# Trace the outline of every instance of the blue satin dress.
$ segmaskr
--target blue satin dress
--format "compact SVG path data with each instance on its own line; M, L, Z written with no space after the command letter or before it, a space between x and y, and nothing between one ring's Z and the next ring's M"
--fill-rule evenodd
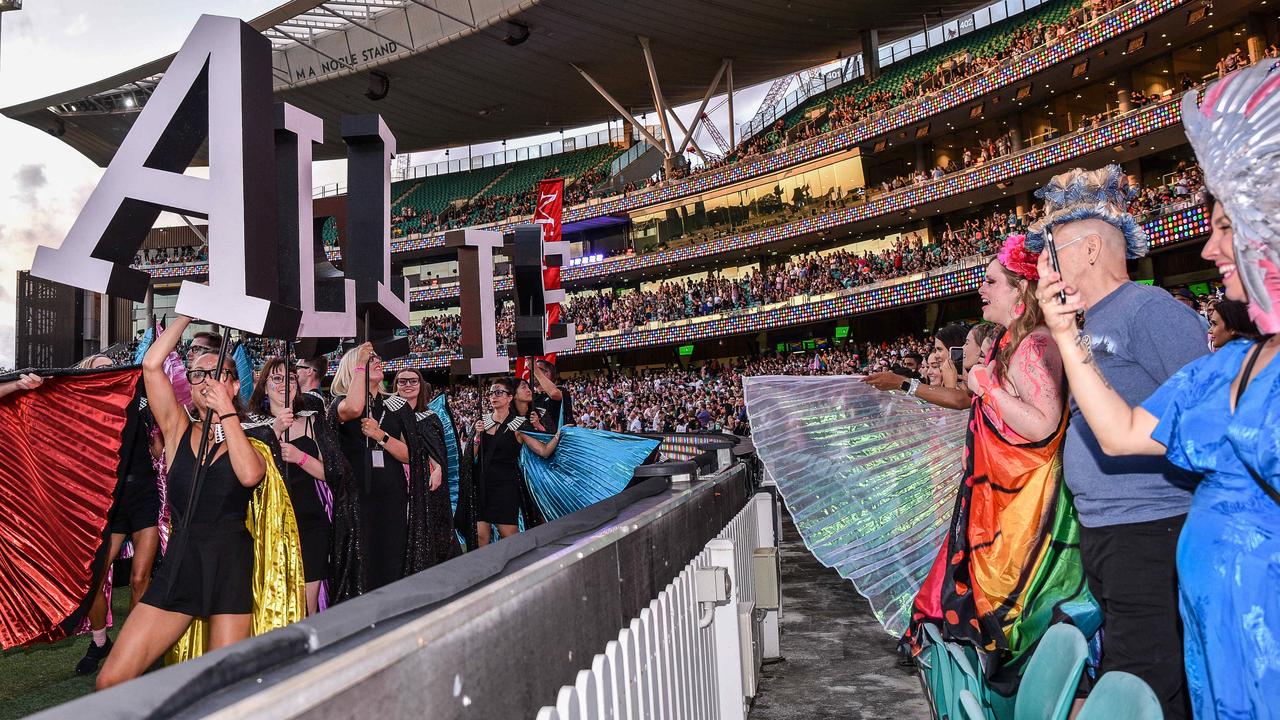
M1280 489L1280 359L1256 372L1233 415L1231 411L1231 383L1240 371L1253 344L1239 339L1192 363L1173 376L1142 405L1160 421L1152 436L1167 447L1167 456L1176 465L1203 474L1181 534L1177 554L1187 676L1194 714L1197 720L1235 720L1241 718L1280 718L1280 506L1259 487L1247 468L1253 468L1269 486Z

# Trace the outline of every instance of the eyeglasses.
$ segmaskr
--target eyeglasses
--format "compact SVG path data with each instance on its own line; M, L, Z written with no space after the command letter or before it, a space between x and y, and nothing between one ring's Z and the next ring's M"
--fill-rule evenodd
M491 397L506 395L510 395L511 393L505 390L496 388L488 391L487 395Z
M205 345L204 345L191 344L188 349L188 354L201 355L212 352L216 349Z
M294 367L294 371L297 372L310 371L314 372L314 368L306 365L298 365Z
M1056 249L1060 251L1062 249L1076 243L1093 235L1093 233L1082 235L1077 237L1064 243L1056 244Z
M419 379L411 377L407 378L397 378L394 383L398 386L414 386L419 385Z
M230 374L228 371L217 369L206 370L196 369L186 371L186 376L189 384L196 385L204 383L206 379L210 377L216 380L221 379L223 374Z

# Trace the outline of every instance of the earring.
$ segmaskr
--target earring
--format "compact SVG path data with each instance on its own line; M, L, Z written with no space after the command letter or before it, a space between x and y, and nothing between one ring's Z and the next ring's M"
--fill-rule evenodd
M1024 302L1020 301L1015 305L1013 310L1015 317L1021 317L1025 313L1026 307Z

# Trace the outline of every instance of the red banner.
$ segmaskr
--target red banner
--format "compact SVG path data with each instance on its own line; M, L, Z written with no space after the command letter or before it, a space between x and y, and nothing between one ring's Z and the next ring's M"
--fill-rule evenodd
M542 243L560 242L561 238L564 180L561 178L540 180L538 186L538 201L535 209L534 222L542 227ZM544 290L557 290L561 288L560 267L544 267L543 276ZM561 307L559 303L550 303L546 306L547 326L560 322ZM521 357L516 360L516 377L530 379L531 368L527 367L527 358ZM554 363L556 355L552 354L543 357Z

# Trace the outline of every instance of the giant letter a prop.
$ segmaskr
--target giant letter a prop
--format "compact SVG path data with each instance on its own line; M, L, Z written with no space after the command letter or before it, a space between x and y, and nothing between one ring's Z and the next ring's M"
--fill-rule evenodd
M146 274L128 267L160 212L166 210L209 219L209 285L183 281L176 305L176 312L259 335L294 337L300 313L279 303L277 278L276 223L270 42L237 18L202 16L167 70L60 248L38 247L32 274L84 289L142 301L149 281ZM182 175L207 137L211 179Z

